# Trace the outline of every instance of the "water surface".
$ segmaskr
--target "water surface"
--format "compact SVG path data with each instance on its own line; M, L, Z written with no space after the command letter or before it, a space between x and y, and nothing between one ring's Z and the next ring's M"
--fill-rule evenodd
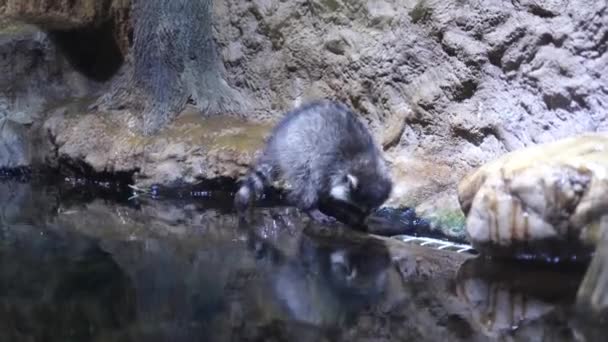
M279 207L262 208L256 212L257 222L247 227L239 226L225 196L180 200L128 200L129 194L75 186L43 186L7 181L0 183L0 341L484 341L507 340L590 341L606 333L591 322L578 322L571 309L575 293L582 276L582 271L564 268L550 269L484 262L466 255L406 245L393 239L375 238L342 230L328 231L310 225L295 209Z

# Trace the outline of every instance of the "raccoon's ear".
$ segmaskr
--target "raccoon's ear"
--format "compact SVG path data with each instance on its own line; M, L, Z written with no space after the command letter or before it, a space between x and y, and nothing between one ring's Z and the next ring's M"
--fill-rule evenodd
M357 188L358 184L358 180L355 176L351 174L347 174L346 177L347 181L349 185L349 188L353 190Z

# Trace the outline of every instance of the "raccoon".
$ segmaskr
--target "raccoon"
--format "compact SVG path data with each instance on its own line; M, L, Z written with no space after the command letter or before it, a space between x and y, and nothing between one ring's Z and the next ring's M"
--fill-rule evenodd
M323 212L319 209L331 202L343 203L348 207L357 211L357 222L362 223L369 214L384 203L392 191L392 183L385 160L379 147L366 127L357 117L355 113L342 103L328 100L320 100L303 105L287 113L283 119L274 127L258 160L241 181L233 203L238 213L242 213L251 207L262 195L266 187L270 187L273 182L280 180L288 184L290 188L287 194L288 202L306 213L314 221L320 223L332 223L337 219Z

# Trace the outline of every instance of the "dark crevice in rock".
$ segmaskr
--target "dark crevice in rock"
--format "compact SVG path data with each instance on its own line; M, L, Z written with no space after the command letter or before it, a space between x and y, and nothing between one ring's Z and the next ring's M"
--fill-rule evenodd
M529 64L535 58L538 51L538 46L546 45L549 43L545 44L542 38L537 41L536 45L531 44L526 46L521 50L521 54L515 58L507 61L503 66L503 70L506 72L518 70L523 64Z
M96 26L67 30L53 30L48 33L51 40L63 53L73 67L84 75L96 81L106 81L115 75L123 63L124 59L119 46L115 38L114 29L114 25L112 21L107 21Z
M478 130L474 131L460 127L453 127L452 130L454 136L459 137L477 146L481 145L487 136L494 135L499 141L498 135L496 131L493 127L483 127Z
M504 55L508 48L513 45L523 37L525 36L526 32L526 28L518 28L511 33L506 41L502 42L498 45L494 46L488 53L488 59L490 63L503 69L502 60Z
M585 96L578 94L570 93L570 95L572 99L580 108L589 110L590 108L585 99Z
M482 72L481 68L483 64L485 64L487 60L482 58L478 59L468 59L464 61L465 66L469 69L476 78L481 78Z
M456 57L457 55L456 51L452 48L443 42L442 41L440 45L442 49L448 56L452 57Z
M554 13L541 7L536 4L532 4L529 8L529 12L534 15L543 18L553 18L557 16L558 15Z
M555 41L553 37L550 33L544 33L538 38L537 45L540 46L544 46L546 45L553 44L556 46L558 46Z
M362 114L366 114L368 111L363 105L362 96L358 94L356 95L351 95L349 98L352 106L355 111Z
M82 179L88 181L101 183L108 182L124 184L126 186L134 183L134 174L139 171L139 169L135 169L128 171L102 171L100 172L95 170L89 165L83 161L70 159L71 158L61 157L58 160L58 164L56 168L54 168L54 172L65 177L76 180Z
M595 46L595 50L597 51L599 57L605 54L608 50L608 30L606 30Z
M503 47L492 50L491 49L488 53L488 59L491 64L496 66L500 68L502 68L502 59L506 50Z
M472 97L477 89L478 85L476 81L472 80L466 80L461 83L461 87L457 88L457 89L453 94L453 99L457 102L462 102Z
M419 116L412 116L414 117L407 118L406 121L409 124L415 124L419 125L424 128L425 128L432 124L432 122L430 120L423 118ZM422 108L425 110L427 110L426 106L421 105L421 109ZM429 109L433 109L435 108L431 108Z
M558 110L556 109L570 110L570 104L572 100L561 94L557 93L558 94L544 94L542 98L548 110Z

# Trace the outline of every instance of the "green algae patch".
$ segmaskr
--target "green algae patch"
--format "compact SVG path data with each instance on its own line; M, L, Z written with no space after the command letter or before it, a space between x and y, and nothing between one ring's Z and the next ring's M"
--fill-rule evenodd
M340 8L340 4L335 0L324 0L320 2L328 9L328 10L332 12L336 11Z
M454 210L440 209L436 212L428 215L424 218L428 220L433 228L440 230L445 234L449 236L461 238L466 240L466 218L463 212L459 210Z
M424 22L428 21L431 18L433 11L427 4L425 0L420 0L409 13L413 23Z
M37 31L36 27L32 25L16 21L5 19L0 19L0 36L7 35L15 35L33 33Z

